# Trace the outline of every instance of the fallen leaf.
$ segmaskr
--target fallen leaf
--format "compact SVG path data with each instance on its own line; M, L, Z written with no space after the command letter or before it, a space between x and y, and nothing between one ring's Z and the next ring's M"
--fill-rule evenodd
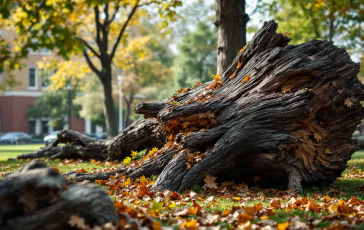
M283 222L285 223L281 223L277 224L277 229L280 230L284 230L288 229L289 225L289 223L287 222Z
M211 175L206 175L206 178L204 179L205 183L204 187L210 188L213 189L218 189L218 186L216 182L215 183L216 177L210 176Z
M247 75L242 81L242 83L244 83L248 82L251 77L249 76L251 75Z
M239 61L238 62L236 69L240 69L243 65L243 63Z
M319 133L317 132L314 133L314 137L318 143L319 142L320 142L322 138L321 137Z
M345 99L344 105L345 105L349 108L351 108L354 104L352 100L348 97L348 98Z
M85 229L89 229L89 227L85 222L84 218L74 215L73 214L68 222L68 224L72 227L74 227L82 230Z

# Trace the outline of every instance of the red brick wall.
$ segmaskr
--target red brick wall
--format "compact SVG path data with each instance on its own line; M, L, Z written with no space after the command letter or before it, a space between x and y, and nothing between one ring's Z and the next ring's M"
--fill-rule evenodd
M17 131L29 133L28 118L28 114L27 114L29 106L34 106L37 97L17 96L0 96L0 132L13 132ZM85 132L85 122L83 119L79 119L75 117L72 117L71 122L72 130L80 132Z
M29 107L34 105L37 97L16 96L0 96L0 117L1 123L0 132L5 132L16 131L27 132L29 131L28 122L28 117L27 112Z
M78 118L73 116L72 118L71 116L71 129L82 133L83 132L85 132L85 120L83 119L78 119Z

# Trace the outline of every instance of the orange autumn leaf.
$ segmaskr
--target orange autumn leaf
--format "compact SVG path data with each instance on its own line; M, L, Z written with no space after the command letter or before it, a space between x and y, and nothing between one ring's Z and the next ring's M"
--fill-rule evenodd
M251 77L249 76L251 75L247 75L242 81L242 83L244 83L248 82Z
M239 61L238 62L236 69L240 69L243 65L243 63Z
M217 75L213 75L213 77L216 82L222 80L220 78L220 74L215 74Z
M230 79L231 79L235 78L236 74L236 72L234 72L234 73L230 75Z
M202 84L201 82L196 82L196 86L198 86Z
M181 224L179 227L183 229L183 228L187 230L196 230L198 229L197 220L191 220L187 221Z
M238 52L239 53L243 52L246 47L246 44L245 46L241 48Z
M289 225L289 223L287 222L283 222L285 223L281 223L277 224L277 229L280 230L284 230L288 229Z
M287 32L285 32L284 35L288 37L291 37L293 35L291 33Z

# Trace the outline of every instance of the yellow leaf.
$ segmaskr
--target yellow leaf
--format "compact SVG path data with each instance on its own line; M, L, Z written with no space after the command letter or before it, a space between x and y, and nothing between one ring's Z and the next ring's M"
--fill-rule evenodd
M162 211L163 207L163 203L162 202L158 202L154 200L153 201L151 207L152 210L156 212L158 212Z
M131 157L128 157L124 158L124 159L122 163L125 165L126 165L130 164L131 160Z
M234 201L238 201L242 199L239 197L233 197L232 200Z
M131 151L131 155L132 157L136 157L138 153L137 151Z
M285 223L280 223L277 225L277 229L280 230L284 230L288 229L289 225L289 223L287 222L283 222Z
M197 230L198 228L197 224L197 220L190 220L188 221L187 221L181 224L180 227L180 228L184 228L188 230Z
M176 203L173 203L171 204L167 207L171 208L171 209L176 207Z
M140 177L140 182L142 183L143 182L147 182L147 180L145 176L144 175Z
M122 185L124 186L128 186L131 182L130 178L128 178L125 182L124 181Z

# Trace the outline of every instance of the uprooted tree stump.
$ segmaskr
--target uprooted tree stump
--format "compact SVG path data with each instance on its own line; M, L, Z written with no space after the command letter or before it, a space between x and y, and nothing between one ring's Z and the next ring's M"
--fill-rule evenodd
M125 212L120 204L116 204L117 210L108 194L101 188L95 185L84 185L76 184L60 175L57 170L46 166L46 164L39 160L33 160L14 173L6 175L4 178L0 178L0 230L11 230L18 229L27 230L82 229L86 230L91 229L150 229L154 221L150 216L138 218Z
M95 185L94 186L73 184L62 176L54 168L49 168L43 163L37 160L34 160L26 165L17 172L0 179L0 229L6 230L15 229L31 230L40 229L75 229L67 222L74 216L84 219L86 224L92 227L97 226L102 226L109 222L113 224L117 223L119 219L113 203L107 193L101 188Z
M207 174L215 175L222 180L231 180L248 182L259 176L261 185L283 185L301 191L303 186L328 184L334 181L346 167L346 163L357 148L351 136L364 115L364 110L360 103L364 96L363 87L356 76L359 71L359 65L352 62L346 51L335 46L331 42L314 40L300 45L288 45L291 39L284 34L276 33L278 25L273 20L264 24L251 41L237 56L230 67L221 76L215 76L214 81L196 85L193 89L182 89L170 98L160 102L139 104L135 109L136 113L143 114L144 118L137 121L117 137L102 143L104 158L122 158L130 154L130 150L145 149L152 145L163 147L145 161L141 160L117 171L131 177L160 174L153 187L181 191L195 184L200 183ZM93 142L82 142L76 138L66 147L73 149L79 148L89 150ZM72 174L77 180L107 178L110 173L94 175ZM67 134L80 137L77 133L64 131L59 138Z

